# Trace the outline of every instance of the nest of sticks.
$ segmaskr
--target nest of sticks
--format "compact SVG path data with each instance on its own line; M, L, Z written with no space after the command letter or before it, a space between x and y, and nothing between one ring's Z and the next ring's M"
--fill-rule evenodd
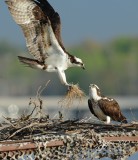
M101 134L106 134L110 132L112 133L115 132L118 134L122 132L122 133L134 131L138 133L138 123L133 124L115 125L111 124L111 125L89 122L85 123L80 121L81 120L68 120L64 121L60 118L60 114L59 116L59 119L50 119L49 116L44 117L40 118L35 118L27 116L23 118L21 117L18 119L12 119L8 118L7 117L6 122L2 122L0 125L0 141L9 140L16 140L27 139L30 137L32 137L38 135L55 134L63 134L72 133L77 131L84 132L89 129L89 130L93 130L97 133ZM133 136L136 136L134 133Z
M102 123L104 124L99 124L92 122L85 122L84 124L83 120L67 120L65 121L63 120L64 116L60 111L58 112L59 116L57 119L51 119L49 115L44 113L43 110L43 101L40 95L42 92L44 88L40 89L42 88L40 87L37 93L36 99L30 99L29 105L33 106L33 108L30 114L25 114L27 115L22 114L18 119L12 119L9 117L3 117L5 118L5 122L0 123L0 141L12 139L16 140L17 139L25 139L31 136L32 137L39 134L39 135L52 134L61 134L59 133L65 134L71 131L72 132L76 132L76 130L81 130L81 132L82 132L88 129L94 129L95 132L100 133L112 131L117 131L121 132L128 131L134 131L132 130L138 131L138 123L129 124L113 125L114 124L109 125Z
M17 119L7 119L7 123L0 123L0 146L8 144L9 142L18 143L34 142L38 148L35 152L32 151L29 153L31 157L33 155L39 159L41 159L41 154L48 159L65 159L69 158L75 159L98 158L109 157L112 159L128 158L130 155L135 153L138 146L138 141L114 141L113 136L117 139L124 137L132 137L137 139L138 135L138 124L113 125L90 123L84 123L80 121L76 120L69 120L63 121L60 118L56 119L51 119L47 116L42 118L33 118L29 116L23 120L23 118ZM53 147L47 148L47 144L53 141L63 141L63 146ZM19 158L22 151L17 151L14 153L19 154ZM106 137L112 139L112 141L106 141ZM6 156L9 156L8 151L7 154L5 153ZM21 155L25 155L30 156L26 153ZM19 145L22 146L22 144ZM1 151L0 154L1 157Z
M51 119L49 115L47 115L42 112L43 106L43 101L40 96L41 90L40 88L35 100L30 99L30 105L35 105L31 113L27 115L23 115L17 119L5 118L5 122L0 123L0 147L9 143L14 142L12 143L19 142L34 142L38 148L35 152L31 151L30 158L34 153L34 157L41 159L42 154L49 159L64 159L68 158L77 159L98 157L99 158L105 157L109 157L113 159L118 159L121 157L127 157L132 154L136 151L136 147L138 147L138 142L132 142L122 143L122 141L114 142L106 141L103 137L118 137L122 136L129 137L138 137L138 123L118 125L101 124L92 122L84 122L81 120L69 120L63 121L63 115L60 111L58 119ZM63 146L47 148L47 144L51 141L63 141ZM9 151L4 154L5 157L9 157ZM40 116L38 118L34 118L38 112ZM23 151L17 152L19 151L15 152L17 153L20 159L20 153ZM27 152L23 154L29 156ZM3 155L0 151L0 157ZM119 148L119 153L117 149L117 148Z
M21 147L30 143L34 143L36 147L35 150L31 150L27 152L29 150L18 150L14 152L7 151L3 153L0 150L0 159L4 156L7 160L11 156L10 158L12 159L14 153L18 159L25 159L25 157L30 157L30 160L33 157L37 159L42 159L42 155L48 159L46 160L55 159L88 159L86 158L93 159L107 157L118 160L119 159L125 159L136 152L138 145L138 141L131 141L127 140L123 141L119 141L118 139L122 137L132 137L136 139L138 136L138 124L131 124L122 126L120 125L94 124L96 123L83 123L77 120L73 120L63 121L59 119L47 119L47 117L40 118L42 119L31 118L24 120L19 119L15 120L10 120L10 125L9 123L1 124L0 131L0 149L4 146L14 145L15 143L17 149ZM54 143L63 142L59 145L48 147L49 142L56 142ZM113 140L111 141L105 140L109 138ZM115 140L111 137L115 137L117 140Z

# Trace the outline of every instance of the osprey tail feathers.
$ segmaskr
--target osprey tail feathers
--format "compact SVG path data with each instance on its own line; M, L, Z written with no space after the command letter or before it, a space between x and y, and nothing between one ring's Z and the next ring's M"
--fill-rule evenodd
M127 123L129 122L125 119L121 122L126 123Z
M122 119L121 122L123 123L127 123L129 122L125 119L127 118L122 115Z
M37 60L33 59L20 56L18 56L19 61L23 63L24 64L25 64L30 67L36 69L44 69L45 68L45 64Z

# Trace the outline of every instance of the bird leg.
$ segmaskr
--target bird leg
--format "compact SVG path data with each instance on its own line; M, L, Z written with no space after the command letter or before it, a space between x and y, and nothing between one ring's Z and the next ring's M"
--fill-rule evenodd
M69 85L66 80L66 76L64 71L58 68L57 69L58 75L60 79L61 83L67 86L69 86Z
M82 100L82 96L83 98L85 94L84 93L79 87L78 85L68 84L66 80L66 76L64 71L59 68L57 68L57 70L61 83L67 86L68 88L67 93L63 101L61 102L63 103L62 106L64 105L69 107L70 106L72 105L73 101L73 100L78 99Z
M106 116L106 124L110 124L111 120L112 119L108 116Z

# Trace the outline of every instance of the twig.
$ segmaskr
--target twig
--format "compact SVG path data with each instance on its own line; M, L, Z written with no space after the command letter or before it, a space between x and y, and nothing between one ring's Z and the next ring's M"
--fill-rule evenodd
M7 122L9 124L14 128L19 128L15 126L18 126L16 125L18 124L14 125L14 124L10 122L10 118L7 118L3 116L3 117Z
M29 115L25 117L29 119L33 114L36 108L39 108L39 112L38 109L36 115L39 113L40 115L40 119L41 117L43 106L43 100L41 98L41 94L48 85L50 81L50 80L44 85L43 89L42 86L38 86L40 87L38 88L35 100L33 101L30 99L29 105L33 104L34 106L34 108L30 115ZM39 101L39 105L38 103Z
M22 131L23 130L33 127L37 125L37 127L43 127L47 125L49 123L42 123L34 122L36 123L32 123L29 125L19 129L18 130L8 137L8 138L12 138L14 136L18 133Z
M39 99L42 92L43 92L46 87L48 86L49 83L50 83L50 80L45 84L45 86L42 88L42 86L39 87L38 91L37 91L37 95L36 96L37 99ZM42 88L42 89L41 88Z

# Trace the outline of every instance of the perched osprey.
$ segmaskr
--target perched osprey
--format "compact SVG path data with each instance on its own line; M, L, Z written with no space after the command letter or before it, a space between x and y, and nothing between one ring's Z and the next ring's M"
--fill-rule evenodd
M109 124L111 120L112 118L112 120L124 123L127 123L127 120L126 119L121 112L119 105L116 101L116 100L113 99L108 97L102 96L100 90L98 86L94 84L91 84L89 87L89 95L90 99L88 99L88 105L90 110L93 115L94 113L94 116L103 121L106 121L107 124Z
M26 44L31 55L34 56L34 59L18 56L19 60L33 68L37 68L48 72L57 72L59 76L61 83L65 85L70 86L69 85L66 80L66 76L64 71L70 67L76 67L74 66L80 67L84 69L84 65L81 59L74 56L68 53L64 47L61 37L61 26L60 17L58 13L54 10L47 0L7 0L5 1L7 4L9 9L12 16L15 21L22 29L26 40Z

